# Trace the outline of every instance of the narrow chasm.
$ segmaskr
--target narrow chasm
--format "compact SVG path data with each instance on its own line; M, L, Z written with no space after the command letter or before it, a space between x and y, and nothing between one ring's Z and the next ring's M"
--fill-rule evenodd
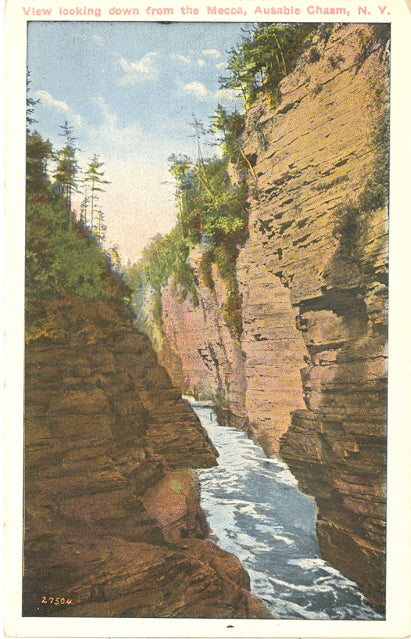
M274 456L267 456L263 450L238 429L218 425L213 408L191 399L191 404L209 435L219 454L217 467L198 471L201 487L201 504L205 512L213 541L240 559L250 576L252 592L264 602L277 619L350 619L377 620L382 618L355 584L321 558L315 529L316 519L315 501L298 490L297 481L286 465Z
M24 549L23 616L233 619L381 620L385 612L385 540L386 520L389 99L389 23L214 23L211 31L201 22L120 22L84 22L84 42L98 49L101 61L87 55L87 72L58 73L59 101L51 95L57 76L42 80L53 67L43 56L43 72L34 64L34 94L27 93L24 477ZM36 21L29 26L29 58L37 61L36 33L47 51L60 52L60 32L71 65L76 24ZM50 107L69 114L83 95L82 114L74 119L91 137L78 143L76 129L67 121L60 127L63 140L59 150L36 129L50 131L44 115ZM89 165L80 170L79 146L101 137L107 136L108 164L118 183L106 179L103 160L91 148ZM93 97L83 80L92 74L113 73L114 59L118 74L99 84L106 97ZM173 206L163 155L174 139L178 151L167 159L174 190ZM184 127L195 103L209 127L195 115L190 136ZM143 75L154 89L136 99ZM119 237L123 248L107 246L108 237ZM214 116L203 110L214 99Z
M220 161L176 168L186 171L177 181L177 201L184 204L190 230L183 275L170 270L158 290L158 355L174 383L198 401L212 402L220 425L238 428L271 455L279 455L288 465L303 492L314 497L318 514L315 525L318 547L310 561L325 562L355 583L381 615L385 610L386 447L387 402L388 194L389 141L388 129L389 25L331 24L305 31L286 72L259 77L258 83L248 86L244 113L228 115L220 109L217 119L225 134L223 150L226 154L224 189L217 187L216 175L222 176ZM260 25L241 51L245 58L265 42L272 42L283 32L274 25ZM342 614L338 602L330 614L362 615L358 607ZM209 208L212 189L219 193L218 206ZM153 326L140 315L148 335ZM314 574L317 585L325 575ZM286 564L293 573L297 564Z

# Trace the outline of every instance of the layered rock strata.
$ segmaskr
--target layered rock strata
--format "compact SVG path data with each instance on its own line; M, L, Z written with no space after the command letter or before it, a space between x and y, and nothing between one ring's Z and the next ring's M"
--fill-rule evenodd
M198 487L193 469L216 464L214 450L196 417L183 401L143 336L130 329L115 338L91 344L74 339L52 344L31 343L26 350L25 475L25 517L23 614L27 616L144 617L205 617L224 618L271 617L270 613L249 594L249 577L234 557L214 546L207 538L207 527L199 503Z
M235 340L221 313L221 309L227 299L227 287L213 264L212 273L214 286L212 290L204 286L198 285L198 306L194 306L190 301L182 304L179 300L179 292L169 285L165 288L162 295L164 340L159 359L169 372L173 382L189 394L203 400L212 400L215 404L221 421L229 425L245 429L248 423L245 407L246 385L243 362L243 356L239 342ZM190 252L190 262L194 270L197 281L201 280L199 265L202 254L201 248Z
M384 43L373 38L370 26L351 25L334 29L328 40L315 42L320 60L303 64L281 84L282 103L274 118L259 104L249 113L246 149L255 153L258 133L268 141L255 157L256 197L251 203L250 239L241 256L240 272L246 262L250 277L240 277L244 288L255 292L255 272L262 273L265 291L272 290L271 299L287 289L289 314L292 308L301 341L293 353L307 362L301 371L304 410L291 411L292 422L279 450L296 475L303 489L316 496L318 508L317 533L323 557L356 580L373 601L382 606L384 589L384 490L386 393L385 310L387 295L386 252L386 209L377 194L382 186L377 179L382 173L378 164L387 162L378 143L384 129L386 114L386 75ZM283 316L280 308L271 315L275 326Z
M210 303L195 311L189 301L179 305L167 292L163 299L165 335L163 361L183 379L187 388L200 396L204 390L194 381L199 378L207 379L207 398L218 388L213 398L239 417L238 421L271 453L280 452L295 473L302 488L318 498L318 535L323 557L357 581L375 604L384 607L385 452L386 390L387 214L384 194L387 136L387 25L348 24L331 26L315 36L294 71L280 83L281 103L274 112L262 98L249 109L240 143L252 166L249 176L249 237L237 259L237 281L242 300L243 333L239 342L224 328L218 303ZM242 400L231 409L230 396L216 372L226 371L230 389L239 388ZM205 364L203 355L211 347L216 356ZM199 287L199 299L210 297L204 287ZM175 367L167 357L167 350L173 353Z

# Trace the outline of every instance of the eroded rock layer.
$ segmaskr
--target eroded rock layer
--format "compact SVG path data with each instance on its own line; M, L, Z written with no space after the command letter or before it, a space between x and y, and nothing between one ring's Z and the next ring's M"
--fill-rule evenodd
M357 582L376 605L384 605L384 580L386 369L387 238L386 176L387 158L387 25L350 24L329 26L316 34L294 71L280 83L281 103L275 111L261 98L249 109L240 142L252 168L249 172L249 237L237 258L237 282L242 301L242 339L236 340L224 324L217 295L213 302L204 286L199 285L200 309L194 309L189 300L180 305L168 290L163 298L165 338L162 358L172 374L178 375L189 391L212 398L271 453L280 452L298 478L302 488L318 498L318 536L324 557Z
M25 534L24 615L112 617L270 617L270 613L249 594L249 577L235 558L214 546L208 539L193 468L213 466L216 462L213 449L196 417L181 399L144 337L130 329L115 338L91 344L73 340L51 344L30 344L26 350L25 482Z
M160 361L167 368L174 383L190 394L203 400L213 400L219 412L219 418L227 424L245 429L248 423L245 407L246 387L243 362L243 356L239 342L235 340L221 313L221 309L227 298L227 287L214 266L213 271L214 290L198 285L199 306L194 306L191 302L181 303L177 292L171 285L165 288L162 295L164 340L162 350L159 354ZM199 263L202 254L202 250L193 250L190 256L191 264L200 282Z

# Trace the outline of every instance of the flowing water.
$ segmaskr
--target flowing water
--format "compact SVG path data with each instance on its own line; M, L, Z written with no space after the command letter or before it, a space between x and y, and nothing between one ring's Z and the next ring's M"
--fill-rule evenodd
M201 503L209 524L213 541L240 559L250 576L252 592L264 601L277 619L382 619L355 584L320 558L315 531L315 500L299 492L296 480L284 463L274 457L269 457L242 432L234 428L218 426L212 407L191 400L192 405L219 453L218 467L198 471L201 485Z

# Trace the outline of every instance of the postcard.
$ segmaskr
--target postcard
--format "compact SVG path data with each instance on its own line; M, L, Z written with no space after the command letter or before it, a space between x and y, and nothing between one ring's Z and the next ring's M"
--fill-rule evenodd
M410 9L406 2L225 0L161 1L124 0L46 1L9 0L6 6L5 303L5 634L18 637L399 637L410 635L410 593L409 274L409 57Z

